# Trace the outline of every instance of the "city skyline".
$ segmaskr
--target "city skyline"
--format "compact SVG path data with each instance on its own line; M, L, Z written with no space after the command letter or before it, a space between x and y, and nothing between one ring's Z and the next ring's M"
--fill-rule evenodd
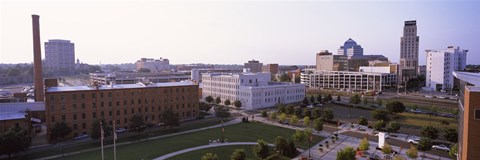
M130 1L111 1L89 2L97 5L86 5L77 1L57 2L53 5L32 1L1 1L0 20L0 63L28 63L32 62L30 18L31 14L37 14L41 16L40 30L41 43L46 42L50 39L67 39L75 43L75 56L83 62L91 64L133 63L140 58L169 58L172 64L204 63L223 64L241 64L252 59L258 60L263 64L277 63L281 65L298 64L311 65L315 64L315 54L322 50L336 51L350 37L363 46L365 55L382 54L398 64L400 56L400 41L404 21L416 20L420 39L419 64L424 65L426 55L425 50L445 48L449 46L457 46L469 50L467 64L480 64L480 57L476 52L480 51L480 46L475 45L475 38L480 35L480 16L475 9L480 3L476 2L403 2L274 2L270 1L250 2L202 2L140 1L141 3ZM441 10L455 10L455 12L445 12ZM42 55L46 54L42 44ZM104 7L109 7L106 13ZM82 12L88 8L88 13Z

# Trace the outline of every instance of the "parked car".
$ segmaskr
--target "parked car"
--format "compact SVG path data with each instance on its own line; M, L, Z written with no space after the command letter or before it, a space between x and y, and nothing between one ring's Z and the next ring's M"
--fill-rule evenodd
M74 140L78 140L87 138L90 136L88 135L84 134L73 138Z
M450 148L445 145L433 145L432 148L433 149L445 151L449 152L450 150Z
M418 144L419 143L419 139L415 138L416 139L408 139L407 142L413 144Z
M114 131L117 133L122 133L128 131L124 128L119 128Z

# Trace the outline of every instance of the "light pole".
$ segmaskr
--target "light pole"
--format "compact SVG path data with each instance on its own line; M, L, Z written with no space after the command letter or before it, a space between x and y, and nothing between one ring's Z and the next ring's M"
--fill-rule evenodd
M221 122L222 126L221 139L221 143L224 143L224 130L223 119Z

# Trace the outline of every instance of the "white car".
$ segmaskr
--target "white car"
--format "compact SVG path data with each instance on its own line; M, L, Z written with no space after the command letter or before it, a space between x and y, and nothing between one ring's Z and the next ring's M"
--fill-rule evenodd
M433 145L432 148L433 149L445 151L449 152L450 151L450 147L449 149L446 145Z
M418 144L419 143L419 139L408 139L408 141L407 139L408 143L414 144Z
M73 138L74 140L78 140L83 139L89 137L89 135L83 134L85 135L81 135Z
M114 131L117 133L122 133L128 131L124 128L119 128Z

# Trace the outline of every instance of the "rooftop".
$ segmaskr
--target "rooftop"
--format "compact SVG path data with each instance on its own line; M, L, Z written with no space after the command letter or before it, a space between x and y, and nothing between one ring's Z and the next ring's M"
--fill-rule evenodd
M0 121L7 120L23 119L25 118L25 113L21 112L9 112L7 113L3 112L5 113L0 113Z
M454 71L453 74L455 77L462 80L472 84L478 87L480 87L480 73L464 72L458 71Z
M0 103L0 113L17 112L29 110L32 111L45 111L45 103L43 102L17 102L15 103Z
M128 84L108 85L102 85L97 89L100 90L107 90L124 89L145 88L167 87L182 86L187 86L196 85L194 82L190 81L183 81L179 82L174 82L158 83L144 84L140 83L134 84ZM85 86L70 86L66 87L48 87L45 92L56 92L75 91L83 91L96 90L96 88L95 87Z

